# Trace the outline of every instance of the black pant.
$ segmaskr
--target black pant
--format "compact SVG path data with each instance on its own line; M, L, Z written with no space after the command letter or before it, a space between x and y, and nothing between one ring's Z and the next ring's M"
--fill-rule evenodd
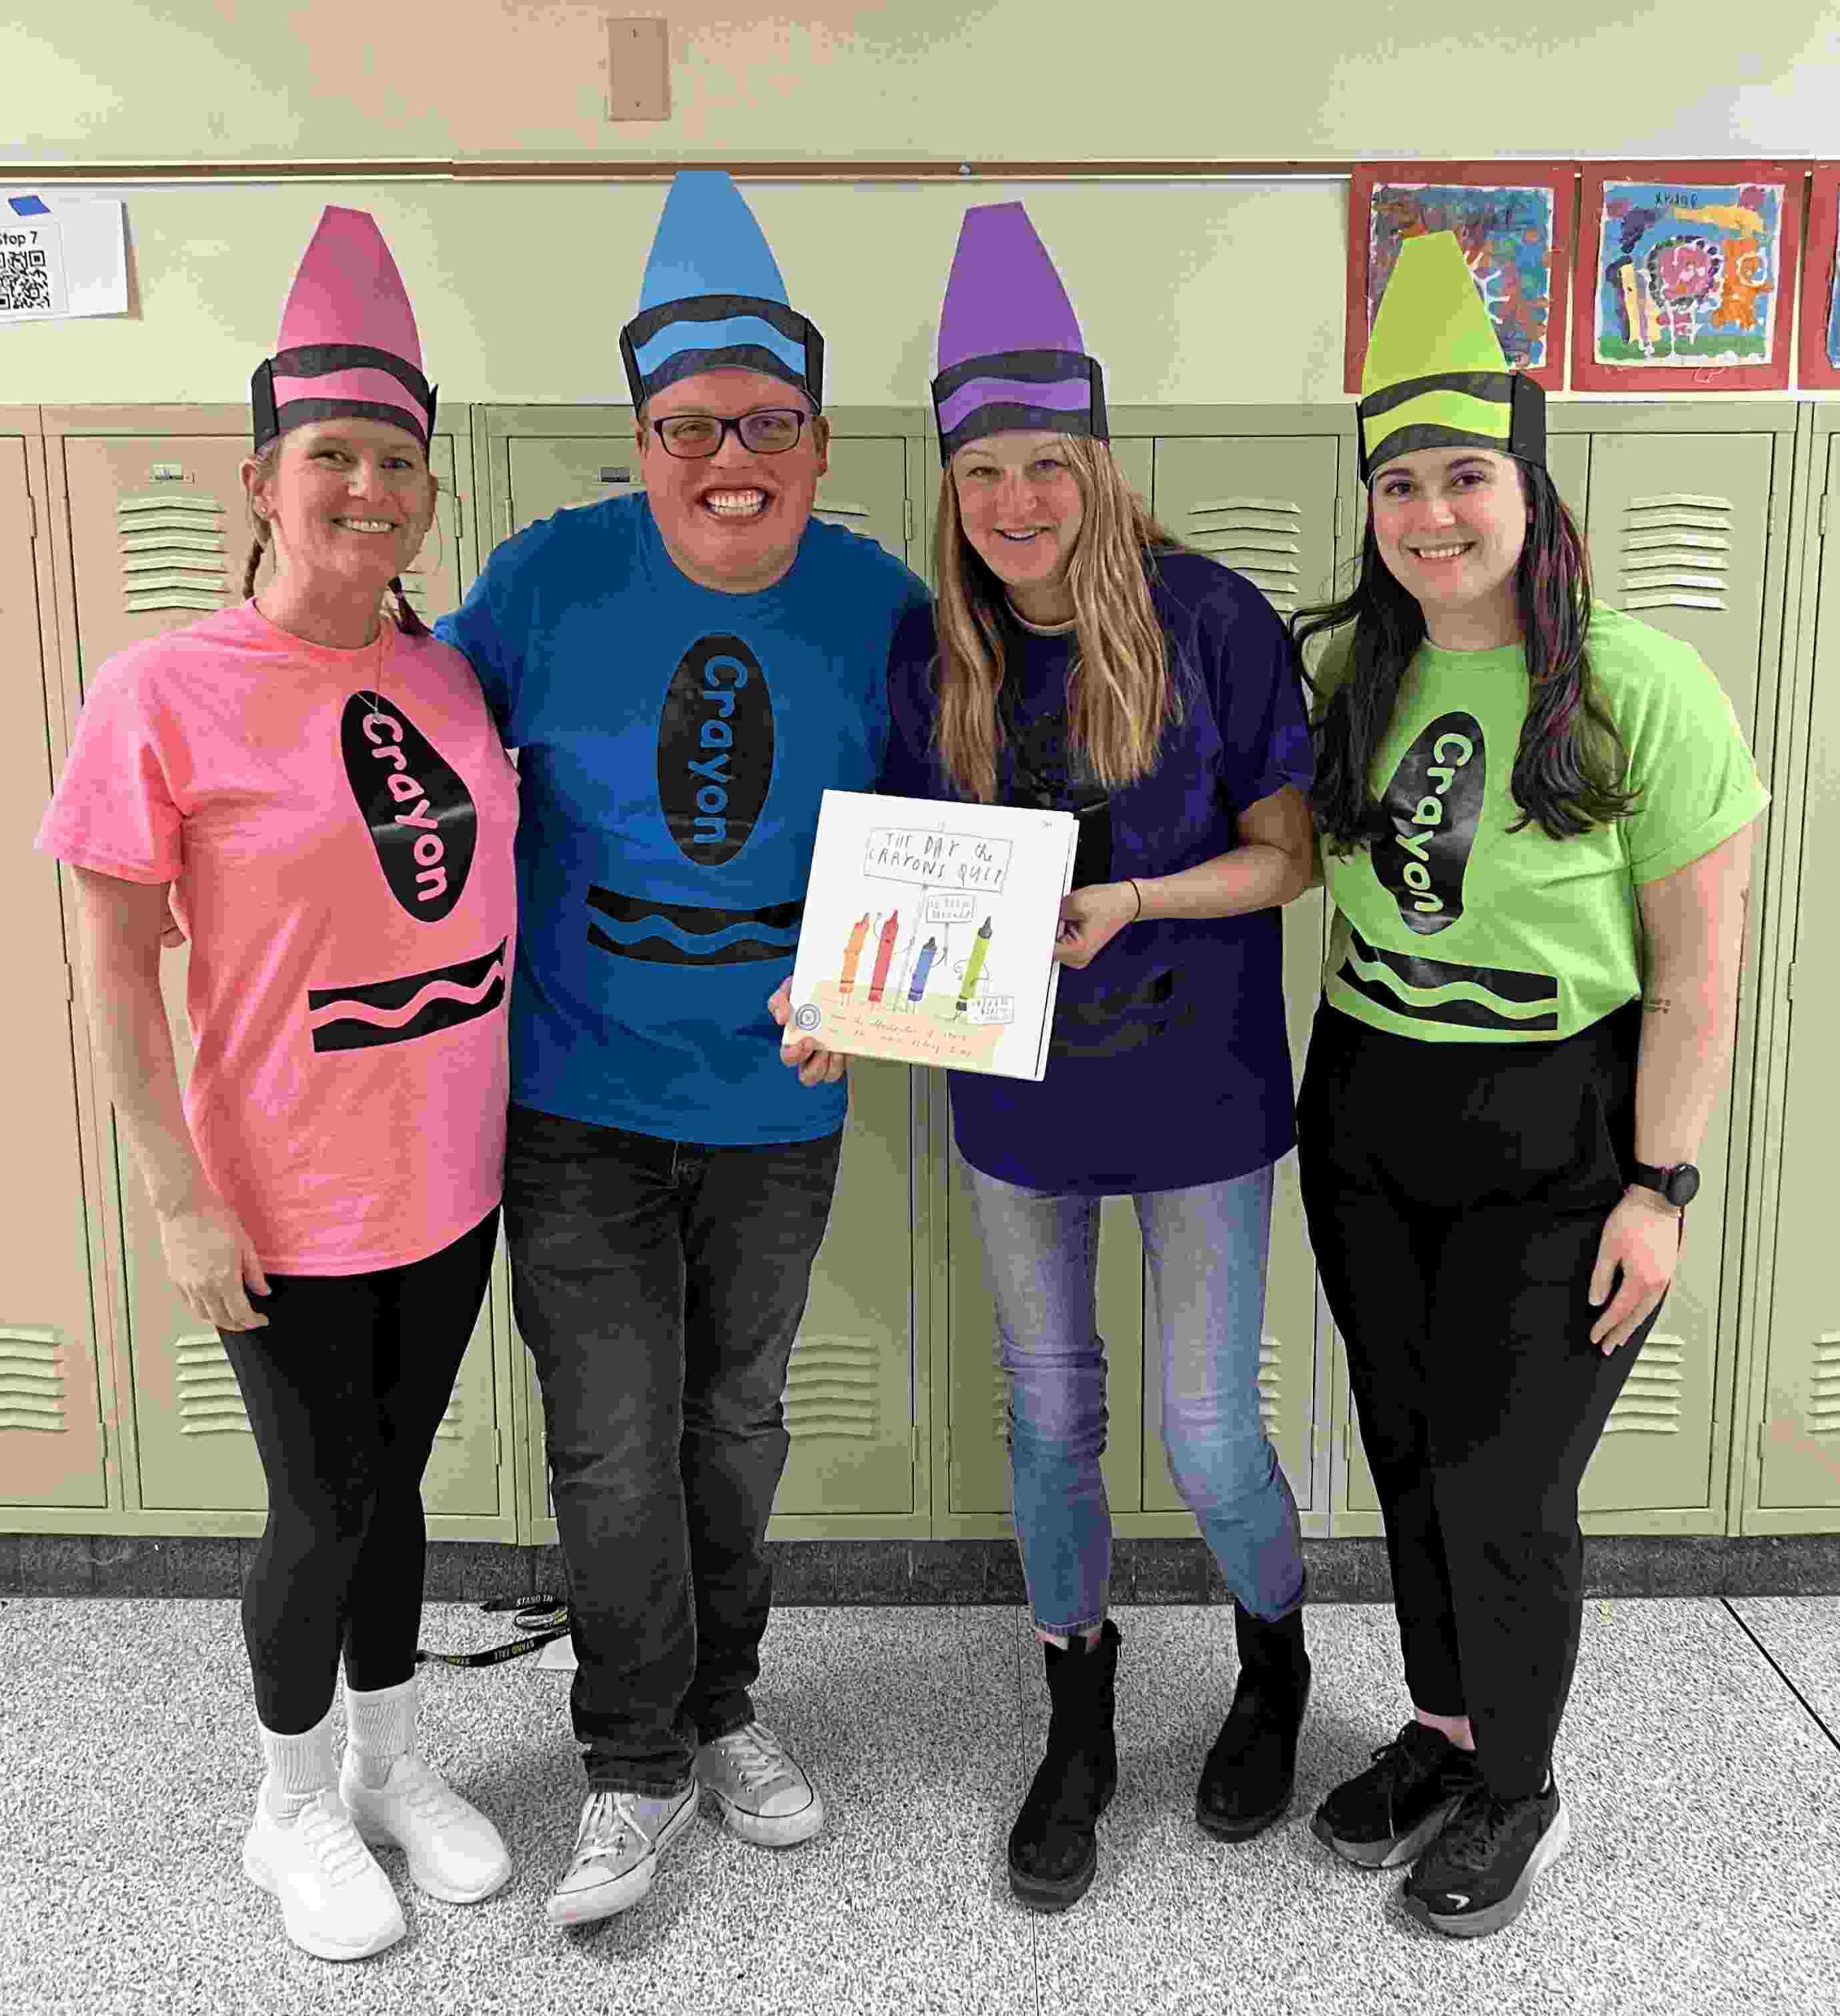
M543 1386L552 1497L566 1571L577 1669L571 1698L575 1732L594 1788L668 1795L688 1781L698 1745L747 1724L771 1598L765 1530L789 1445L781 1405L788 1361L834 1190L841 1131L811 1142L750 1147L700 1147L512 1106L507 1140L505 1206L516 1317Z
M1601 1311L1587 1299L1600 1236L1633 1155L1634 1089L1641 1010L1634 1002L1575 1037L1554 1044L1438 1043L1380 1032L1325 1004L1316 1017L1298 1109L1300 1178L1310 1234L1331 1311L1345 1340L1357 1416L1384 1517L1407 1679L1414 1704L1434 1714L1471 1717L1482 1775L1502 1797L1528 1796L1542 1787L1575 1665L1582 1616L1582 1551L1576 1500L1582 1476L1654 1316L1608 1358L1589 1338Z
M495 1208L477 1227L435 1254L406 1266L352 1276L269 1275L270 1295L251 1302L269 1320L265 1329L219 1332L239 1386L268 1482L268 1522L243 1586L243 1619L260 1721L276 1734L299 1734L317 1724L332 1703L341 1647L348 1684L365 1692L398 1684L414 1673L426 1543L420 1481L485 1293L496 1232Z

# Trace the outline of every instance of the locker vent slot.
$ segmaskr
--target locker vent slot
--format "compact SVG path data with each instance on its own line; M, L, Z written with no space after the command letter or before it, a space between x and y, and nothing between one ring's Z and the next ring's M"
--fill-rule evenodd
M462 1439L466 1432L465 1412L460 1392L457 1388L451 1398L435 1432L436 1440L455 1440Z
M1652 1332L1612 1408L1605 1433L1678 1434L1682 1426L1682 1394L1686 1346L1683 1337Z
M1186 543L1252 580L1281 613L1292 613L1300 603L1303 506L1285 499L1236 496L1196 503L1187 512L1181 534Z
M850 502L824 494L821 491L814 502L813 515L822 520L866 528L870 515L870 507L864 504Z
M1721 610L1727 609L1735 510L1731 501L1715 496L1673 493L1634 498L1624 509L1619 607L1629 611L1671 608Z
M1258 1377L1261 1424L1268 1436L1276 1432L1282 1403L1280 1372L1282 1354L1279 1340L1267 1332L1261 1339Z
M645 487L636 469L622 465L601 467L595 480L598 487L591 491L569 500L561 509L585 508L606 502L610 497L643 493Z
M66 1388L58 1333L49 1329L11 1327L0 1329L0 1431L24 1430L58 1432L67 1430Z
M128 613L215 610L224 606L228 598L229 580L224 505L213 496L174 488L161 493L124 495L116 504L125 610Z
M788 1432L800 1442L820 1438L874 1442L879 1433L877 1366L881 1347L874 1340L845 1336L816 1336L799 1339L791 1358L784 1399Z
M1812 1435L1840 1434L1840 1330L1820 1334L1815 1343L1807 1423L1808 1432Z
M238 1387L220 1339L213 1332L180 1336L174 1347L180 1432L186 1436L251 1432Z

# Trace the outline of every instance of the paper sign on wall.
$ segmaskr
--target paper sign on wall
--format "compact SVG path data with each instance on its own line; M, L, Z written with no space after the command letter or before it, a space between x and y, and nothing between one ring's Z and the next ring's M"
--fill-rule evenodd
M823 799L791 992L791 1033L808 1034L837 1052L1039 1080L1044 1073L1059 968L1052 959L1061 904L1071 879L1078 823L1072 814L826 791Z
M0 197L0 324L125 313L128 306L124 205L119 200L42 196L34 192L17 192Z

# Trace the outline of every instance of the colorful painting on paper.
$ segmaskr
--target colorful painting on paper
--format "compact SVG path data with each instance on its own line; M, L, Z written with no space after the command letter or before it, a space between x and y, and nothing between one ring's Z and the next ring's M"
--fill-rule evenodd
M1556 334L1550 327L1553 292L1555 194L1550 187L1482 184L1376 183L1370 195L1366 323L1371 329L1404 238L1448 229L1456 235L1489 308L1509 366L1541 371L1553 357Z
M1829 277L1825 340L1826 360L1830 370L1840 375L1840 258L1836 258Z
M1604 187L1596 273L1594 354L1601 365L1691 369L1767 365L1773 357L1781 281L1783 187L1753 183L1673 187L1646 183L1607 182Z

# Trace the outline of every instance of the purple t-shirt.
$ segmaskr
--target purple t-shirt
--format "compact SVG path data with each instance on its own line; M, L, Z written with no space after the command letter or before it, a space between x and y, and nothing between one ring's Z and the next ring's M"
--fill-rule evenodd
M953 1073L950 1089L959 1151L980 1171L1018 1186L1059 1194L1100 1195L1185 1188L1230 1179L1274 1161L1293 1144L1293 1087L1284 1014L1280 914L1272 910L1212 920L1152 920L1126 927L1085 969L1063 969L1046 1075L1041 1083ZM1082 815L1077 883L1174 874L1234 848L1237 813L1289 784L1307 790L1312 767L1304 703L1279 619L1249 581L1201 555L1161 552L1149 561L1152 594L1184 703L1154 770L1108 798L1066 760L1066 689L1073 639L1007 624L999 801L1069 809ZM895 795L954 798L933 750L934 629L929 611L907 617L895 636L889 669L891 736L879 788Z

